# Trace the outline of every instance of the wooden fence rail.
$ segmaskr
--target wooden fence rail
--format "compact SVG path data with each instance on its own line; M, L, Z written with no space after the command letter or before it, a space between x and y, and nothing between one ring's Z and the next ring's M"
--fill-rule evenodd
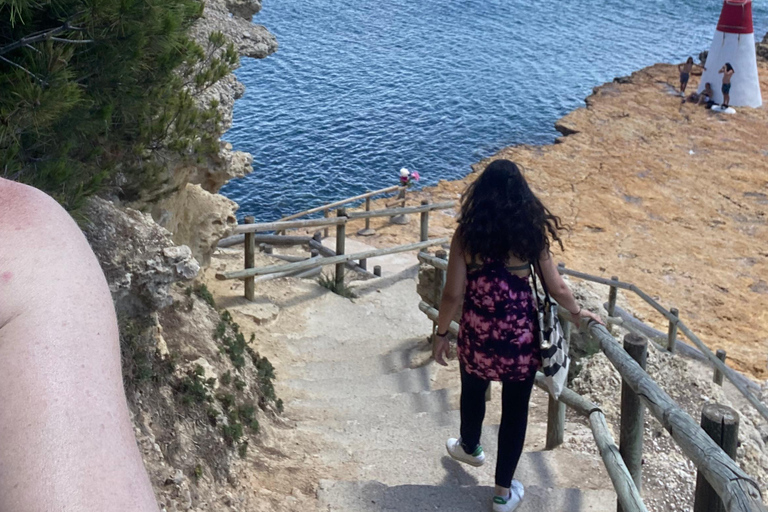
M728 379L750 403L764 419L768 421L768 407L755 397L737 376L738 374L717 357L676 315L662 307L652 298L635 285L612 279L607 279L568 269L561 263L558 267L560 273L588 281L600 283L612 287L632 291L662 315L691 341L707 359L709 363L725 375ZM669 338L678 334L670 329Z
M406 188L400 185L396 185L369 192L317 207L287 216L280 219L280 221L288 221L308 215L332 209L346 204L378 195L396 191L404 190Z
M589 332L599 343L601 348L623 379L641 399L649 410L670 434L682 451L694 464L721 498L728 512L765 512L757 483L738 467L736 463L684 412L616 342L605 327L595 322L589 322Z
M354 260L366 259L386 255L417 250L436 245L440 245L448 242L448 238L439 238L417 243L403 245L382 249L375 249L352 254L344 254L333 257L319 258L313 261L308 260L292 263L285 265L274 265L257 268L253 268L229 272L216 273L216 279L220 280L243 279L253 276L269 274L279 272L283 272L299 270L306 270L317 267L337 264Z
M301 220L287 221L280 221L264 223L248 223L239 225L233 230L233 234L251 233L273 231L281 231L289 229L296 229L337 225L344 224L349 220L345 217L338 217L336 218L326 218Z
M452 208L456 206L456 202L444 202L440 203L430 204L412 207L386 209L356 212L352 212L348 213L349 219L360 219L380 217L390 217L398 215L405 215L425 212L435 210Z
M580 395L569 389L565 389L558 400L589 419L590 426L601 457L617 494L618 500L624 512L647 512L639 492L621 456L606 422L603 411L596 405ZM422 300L419 305L419 309L429 318L435 322L439 314L438 310ZM536 385L545 390L544 376L541 372L537 372L536 379ZM457 336L459 325L453 320L449 326L449 331Z

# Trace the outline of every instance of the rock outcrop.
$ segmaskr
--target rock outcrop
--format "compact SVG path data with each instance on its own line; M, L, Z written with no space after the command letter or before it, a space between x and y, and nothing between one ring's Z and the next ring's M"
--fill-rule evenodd
M171 233L154 222L150 216L129 208L121 208L110 202L94 197L84 209L85 216L91 220L82 227L105 273L118 315L133 317L144 316L167 307L173 303L170 291L171 285L176 282L190 281L196 277L200 268L188 246L176 246L171 239Z
M252 156L247 153L233 150L231 144L220 140L218 154L198 161L193 155L181 160L177 155L154 155L164 170L156 185L130 206L151 212L158 224L169 230L175 243L188 246L197 260L204 265L210 260L211 252L219 239L227 235L236 222L234 215L238 205L216 194L228 180L245 176L252 171ZM206 2L203 15L190 30L191 37L205 48L211 33L220 32L233 44L239 55L254 58L264 58L277 51L277 41L265 27L251 24L251 17L261 9L259 0L214 0ZM245 88L232 73L204 90L196 92L195 99L202 108L214 107L221 120L217 128L218 133L209 134L218 140L231 126L235 101L244 95Z

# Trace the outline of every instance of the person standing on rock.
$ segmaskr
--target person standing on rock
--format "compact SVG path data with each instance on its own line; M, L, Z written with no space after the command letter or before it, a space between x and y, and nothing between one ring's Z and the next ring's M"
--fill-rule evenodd
M723 67L719 71L720 74L723 74L721 90L723 94L723 100L722 109L724 110L728 108L730 99L731 79L735 72L733 68L730 63L725 63Z
M540 343L537 325L536 307L529 281L531 266L548 288L552 297L571 314L574 323L586 318L601 322L598 316L581 308L558 272L549 250L552 240L563 246L557 232L563 229L559 218L552 214L532 192L517 165L509 160L496 160L489 165L463 195L458 228L452 239L446 282L440 306L437 335L432 347L435 362L445 366L449 347L447 337L449 324L463 304L458 340L458 352L461 380L461 418L460 437L448 439L445 447L452 458L473 466L484 465L485 456L480 440L485 410L485 393L491 380L502 381L502 417L499 430L493 508L494 512L511 512L522 502L524 491L522 483L513 479L523 448L527 426L528 406L536 372L540 365Z
M695 65L693 58L689 56L687 60L684 64L679 64L678 69L680 73L680 84L681 96L685 97L685 92L691 74ZM704 70L706 70L706 67L699 65Z

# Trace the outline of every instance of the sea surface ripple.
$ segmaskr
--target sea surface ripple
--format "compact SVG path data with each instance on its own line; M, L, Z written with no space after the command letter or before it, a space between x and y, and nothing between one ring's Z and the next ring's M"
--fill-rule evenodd
M280 50L265 60L244 59L236 75L248 87L245 96L236 102L233 126L224 137L237 149L254 154L254 173L225 185L221 192L240 204L239 216L253 215L261 222L363 192L396 184L401 166L420 172L423 186L442 180L461 178L469 172L469 165L507 145L551 143L558 134L552 125L559 118L578 107L595 86L657 62L679 62L709 47L722 3L718 0L645 0L639 3L617 0L466 0L462 2L430 0L391 0L387 2L364 0L267 0L253 22L265 25L278 39ZM768 6L765 1L753 3L756 37L762 37L768 25Z

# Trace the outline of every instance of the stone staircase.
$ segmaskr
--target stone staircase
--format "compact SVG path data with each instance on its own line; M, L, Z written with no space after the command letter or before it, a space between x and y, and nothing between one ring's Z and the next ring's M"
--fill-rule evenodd
M489 459L484 467L474 468L459 464L447 456L444 446L446 438L459 435L459 379L457 362L445 369L429 361L430 350L426 340L432 324L418 309L414 267L393 278L365 282L356 290L360 297L351 302L328 292L316 297L301 309L304 327L299 333L278 340L291 355L290 362L279 367L279 394L286 402L286 415L296 422L297 428L317 435L324 440L319 456L326 467L345 467L342 478L323 480L318 485L318 510L325 512L396 512L437 510L452 512L490 510L499 418L500 385L493 385L493 400L488 408L482 441ZM527 488L521 511L615 511L616 495L598 457L564 450L544 451L547 400L544 392L534 390L526 447L516 476Z

